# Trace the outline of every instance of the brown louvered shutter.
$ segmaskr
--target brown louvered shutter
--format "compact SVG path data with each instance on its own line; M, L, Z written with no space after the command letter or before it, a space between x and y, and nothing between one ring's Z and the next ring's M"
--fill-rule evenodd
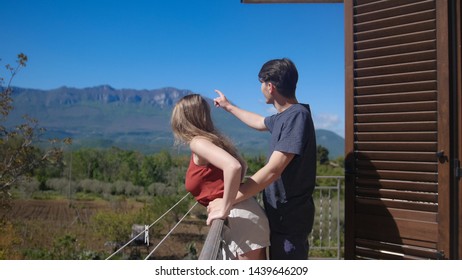
M449 244L449 129L447 27L447 1L405 0L384 1L380 0L345 1L346 69L346 169L345 258L350 259L427 259L448 258Z

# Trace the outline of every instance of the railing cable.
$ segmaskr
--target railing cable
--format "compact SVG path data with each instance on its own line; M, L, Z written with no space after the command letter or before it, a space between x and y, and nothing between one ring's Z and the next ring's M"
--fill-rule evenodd
M195 202L195 203L184 215L178 222L164 237L156 246L146 257L145 260L147 260L157 249L170 235L176 228L184 219L192 210L198 203L199 202Z
M172 210L182 201L191 193L188 193L177 202L169 209L156 220L150 225L149 225L148 229L152 227ZM112 254L108 257L106 259L107 261L123 249L140 236L145 233L145 231L141 231L138 235L134 236L132 239L122 246ZM194 204L193 208L195 206Z

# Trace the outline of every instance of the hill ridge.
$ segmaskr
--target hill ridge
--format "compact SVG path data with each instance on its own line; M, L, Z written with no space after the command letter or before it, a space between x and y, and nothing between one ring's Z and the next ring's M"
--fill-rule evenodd
M46 137L73 137L73 148L87 147L106 148L115 146L126 149L135 149L147 153L172 149L173 145L173 137L170 126L171 111L175 103L182 97L193 92L189 90L170 87L149 90L123 89L116 89L108 85L100 85L95 87L77 88L63 86L55 89L45 90L21 88L17 87L13 88L13 110L8 119L7 126L22 123L22 117L25 113L38 120L40 126L47 129ZM235 142L238 148L246 154L266 154L269 139L268 134L252 130L229 113L211 106L212 114L216 127ZM329 150L331 159L343 155L344 146L343 138L333 132L326 130L316 129L318 145L323 145ZM204 97L211 103L211 99Z

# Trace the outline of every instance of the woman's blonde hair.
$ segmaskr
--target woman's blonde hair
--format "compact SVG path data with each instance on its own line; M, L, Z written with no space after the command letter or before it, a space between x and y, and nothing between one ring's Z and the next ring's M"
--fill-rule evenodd
M180 99L176 104L173 110L171 120L171 124L176 143L187 144L196 136L204 137L211 142L229 153L238 160L243 164L243 160L230 140L223 136L220 132L215 129L211 116L210 110L210 106L205 99L198 94L190 94Z

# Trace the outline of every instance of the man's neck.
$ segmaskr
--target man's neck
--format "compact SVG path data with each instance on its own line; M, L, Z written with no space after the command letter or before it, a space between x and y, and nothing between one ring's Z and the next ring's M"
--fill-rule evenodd
M275 101L274 106L279 113L281 113L283 112L292 106L292 105L297 104L298 104L298 102L296 98L292 98L294 99L283 99L278 102L276 102Z

